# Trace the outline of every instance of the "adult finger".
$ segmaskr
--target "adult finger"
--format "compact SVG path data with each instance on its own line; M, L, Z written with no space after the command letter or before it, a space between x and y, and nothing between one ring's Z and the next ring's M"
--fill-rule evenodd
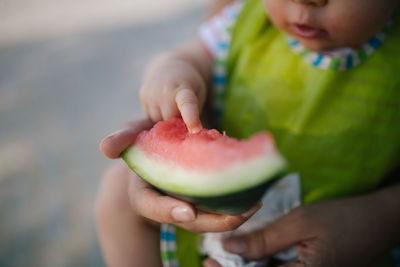
M100 145L100 149L104 155L110 158L118 158L122 152L132 144L136 137L141 131L150 129L154 124L149 120L140 120L138 121L134 121L126 124L118 131L106 137L101 141Z
M149 219L162 223L168 223L189 222L195 220L196 216L195 210L190 204L180 200L175 199L171 197L163 195L156 191L146 183L138 177L131 180L129 187L129 197L131 204L139 214Z
M202 127L199 116L199 106L198 99L194 91L189 89L181 89L176 92L175 101L179 110L181 114L182 118L187 126L190 133L196 133L200 131Z
M301 241L311 239L313 236L311 226L307 226L303 217L302 212L296 209L280 219L260 230L247 234L228 238L224 243L224 248L229 251L238 254L247 259L260 259L270 255L272 255L285 249Z
M203 263L204 267L223 267L223 266L219 264L216 260L209 258L207 258L207 259L203 261Z
M261 205L260 203L245 213L237 216L228 215L211 213L200 211L197 212L197 217L194 221L186 223L178 223L177 225L189 231L198 233L211 232L222 232L234 230L246 221L255 213L260 209Z

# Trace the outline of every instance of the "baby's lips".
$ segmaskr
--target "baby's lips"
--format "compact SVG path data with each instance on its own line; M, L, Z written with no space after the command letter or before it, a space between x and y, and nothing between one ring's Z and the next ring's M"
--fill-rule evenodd
M308 25L298 24L297 25L296 23L291 25L291 29L294 34L299 37L310 39L317 38L323 36L326 32L322 29L309 26Z

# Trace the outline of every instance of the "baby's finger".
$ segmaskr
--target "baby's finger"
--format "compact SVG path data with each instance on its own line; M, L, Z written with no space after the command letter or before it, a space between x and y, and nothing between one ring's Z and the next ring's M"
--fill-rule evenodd
M261 205L262 204L258 204L258 205L252 208L252 209L241 215L236 216L219 214L209 213L198 211L196 220L191 222L183 223L177 223L177 225L189 231L200 233L207 232L222 232L234 230L246 221L256 212L260 209Z
M179 110L178 110L176 105L166 105L168 104L161 106L161 111L163 120L166 120L164 121L171 119L172 117L176 117L179 116Z
M157 122L162 120L162 117L160 108L157 104L157 106L151 106L149 109L150 118L153 122Z
M181 89L176 92L175 100L178 108L181 114L182 118L187 126L190 133L196 133L200 131L202 127L199 116L199 106L198 99L196 95L193 90L187 89Z
M118 158L122 152L132 144L136 137L141 131L149 129L154 125L150 120L142 120L140 121L134 121L126 124L118 131L106 137L101 141L100 145L100 149L104 155L110 158Z
M168 223L187 222L195 220L196 216L194 209L191 205L183 201L178 200L168 196L162 195L149 186L142 186L139 184L134 182L130 184L129 192L129 196L131 204L141 215L149 219L162 223Z
M149 107L146 102L143 102L142 100L142 109L144 112L147 118L150 118L150 111Z

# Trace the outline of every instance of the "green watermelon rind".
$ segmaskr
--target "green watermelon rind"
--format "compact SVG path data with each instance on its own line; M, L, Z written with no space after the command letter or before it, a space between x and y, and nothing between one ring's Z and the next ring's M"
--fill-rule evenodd
M163 192L171 196L188 202L193 204L197 209L209 212L217 213L222 214L239 215L249 210L257 204L262 198L267 189L278 179L283 176L283 173L277 175L264 183L245 190L233 193L226 195L206 197L198 197L175 194L170 192Z
M121 156L128 166L143 179L154 186L164 191L174 194L190 197L198 197L196 198L227 196L259 186L264 184L271 180L275 179L285 172L287 165L286 160L276 151L273 155L269 154L254 160L250 160L242 164L236 164L224 173L223 171L210 172L190 171L184 169L169 162L164 164L152 159L140 150L139 146L133 146L122 153Z

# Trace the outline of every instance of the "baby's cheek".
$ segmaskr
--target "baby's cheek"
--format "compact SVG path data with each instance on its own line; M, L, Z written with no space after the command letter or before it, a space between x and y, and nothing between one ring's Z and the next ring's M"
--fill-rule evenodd
M337 43L341 44L342 47L356 46L365 42L381 30L390 18L391 13L386 11L386 14L378 7L366 5L356 5L356 1L354 2L349 1L343 6L332 8L325 18L325 27L332 39Z
M265 0L263 1L265 9L265 10L269 17L272 23L279 29L283 31L287 31L286 18L287 17L286 10L286 5L283 4L284 1L269 0Z
M355 18L356 19L350 20L344 20L331 25L328 29L329 34L332 40L336 43L338 47L355 47L365 42L379 31L379 28L376 27L376 25L373 25L366 21L363 23Z

